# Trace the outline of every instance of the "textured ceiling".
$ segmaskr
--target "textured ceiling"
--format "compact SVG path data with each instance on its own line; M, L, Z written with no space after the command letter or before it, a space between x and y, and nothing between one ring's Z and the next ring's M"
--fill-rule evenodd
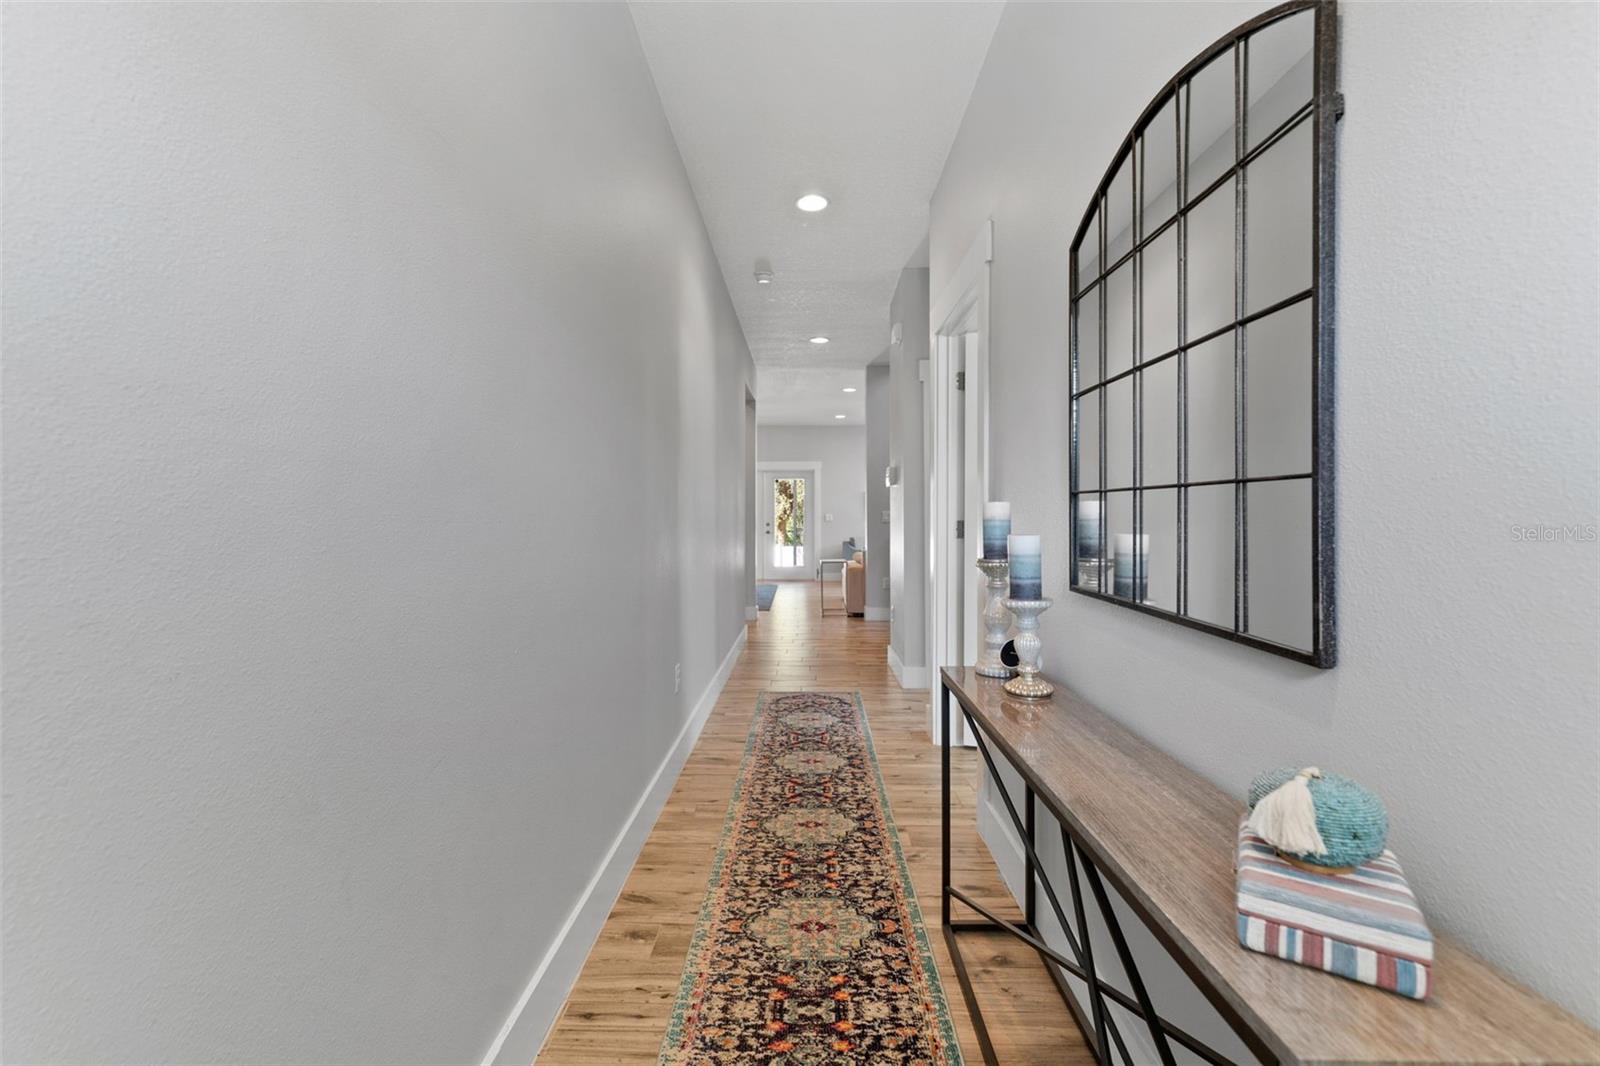
M861 424L864 393L842 394L844 384L862 387L862 368L884 351L888 338L888 306L899 272L927 234L927 207L990 42L1002 5L998 3L633 3L634 20L758 369L758 418L763 422ZM794 208L796 198L810 191L829 197L828 210L810 216ZM758 258L770 262L774 283L757 286L753 276ZM831 338L826 347L807 343L817 334Z

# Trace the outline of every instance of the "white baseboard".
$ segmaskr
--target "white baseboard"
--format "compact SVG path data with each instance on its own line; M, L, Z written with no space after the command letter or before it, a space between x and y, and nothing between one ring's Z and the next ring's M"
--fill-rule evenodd
M868 621L889 621L889 607L880 607L868 606L864 608L864 618Z
M529 982L482 1060L482 1066L528 1066L537 1056L637 858L746 642L748 630L742 629L626 821L530 978Z
M892 672L902 688L910 690L928 688L928 672L926 667L907 667L901 661L891 644L887 650L887 659Z

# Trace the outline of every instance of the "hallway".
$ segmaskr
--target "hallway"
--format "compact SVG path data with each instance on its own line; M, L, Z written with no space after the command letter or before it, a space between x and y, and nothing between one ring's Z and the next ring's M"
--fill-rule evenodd
M541 1065L655 1063L676 994L758 696L764 691L851 690L861 692L894 817L967 1062L982 1061L939 927L939 749L928 742L925 692L902 690L890 674L885 655L889 624L820 613L812 582L781 583L774 607L751 624L749 640L584 967L538 1060ZM1093 1060L1041 963L1031 950L1005 936L967 936L966 951L996 1051L1005 1062L1087 1063ZM974 823L979 759L973 750L953 752L954 883L1002 914L1017 914Z
M1447 0L909 0L0 4L0 423L0 1064L951 1066L1600 1061L1600 834L1600 613L1600 3ZM938 678L983 750L935 746L929 693Z

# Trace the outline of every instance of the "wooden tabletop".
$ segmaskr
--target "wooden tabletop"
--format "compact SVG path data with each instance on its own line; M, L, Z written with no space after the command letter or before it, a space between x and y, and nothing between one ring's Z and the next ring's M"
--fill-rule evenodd
M1000 681L948 667L941 672L954 697L972 714L996 748L1027 777L1042 801L1063 819L1103 873L1139 911L1189 972L1283 1061L1294 1063L1547 1063L1600 1062L1600 1034L1560 1008L1508 979L1446 938L1436 936L1431 998L1421 1002L1247 950L1237 943L1233 861L1243 800L1227 794L1057 683L1054 697L1041 701L1015 699L1004 692Z

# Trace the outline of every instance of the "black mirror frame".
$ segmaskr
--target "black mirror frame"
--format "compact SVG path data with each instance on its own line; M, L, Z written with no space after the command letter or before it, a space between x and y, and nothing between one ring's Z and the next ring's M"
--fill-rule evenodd
M1336 0L1290 0L1244 23L1201 52L1168 81L1139 116L1110 163L1075 234L1070 250L1070 412L1069 511L1072 591L1324 669L1336 665L1335 557L1334 368L1336 124L1344 108L1338 85ZM1103 301L1095 322L1104 337L1103 291L1114 269L1170 226L1178 229L1178 271L1185 272L1184 229L1191 200L1181 194L1172 219L1149 234L1138 232L1115 264L1105 261L1104 223L1110 186L1126 160L1131 160L1133 217L1137 222L1143 174L1134 155L1141 134L1202 68L1230 50L1234 56L1235 152L1233 164L1207 188L1219 187L1302 122L1312 122L1312 278L1309 290L1246 315L1244 300L1244 192L1235 197L1235 315L1232 324L1204 338L1185 338L1180 320L1178 343L1181 351L1232 331L1235 338L1235 477L1215 483L1235 486L1234 624L1231 628L1187 616L1187 485L1180 471L1178 492L1178 578L1175 611L1115 596L1106 591L1110 572L1103 548L1097 588L1079 584L1079 496L1100 500L1100 539L1106 538L1106 480L1102 474L1095 489L1079 492L1079 407L1080 385L1078 329L1080 300L1079 251L1094 224L1098 278L1090 280L1092 298ZM1304 649L1274 642L1248 632L1249 589L1246 484L1270 479L1245 477L1242 421L1243 330L1247 324L1307 298L1312 304L1311 453L1312 648ZM1248 38L1267 26L1304 11L1314 11L1313 99L1280 127L1247 150ZM1142 531L1143 470L1136 458L1132 494L1135 534ZM1186 193L1187 144L1177 153L1178 185ZM1105 464L1105 418L1098 418L1098 463ZM1142 429L1136 404L1133 425L1136 457ZM1185 430L1179 426L1179 455L1187 456ZM1104 366L1104 340L1093 355ZM1184 373L1180 360L1178 388L1182 396ZM1103 372L1091 389L1107 385ZM1142 366L1136 354L1131 376Z

